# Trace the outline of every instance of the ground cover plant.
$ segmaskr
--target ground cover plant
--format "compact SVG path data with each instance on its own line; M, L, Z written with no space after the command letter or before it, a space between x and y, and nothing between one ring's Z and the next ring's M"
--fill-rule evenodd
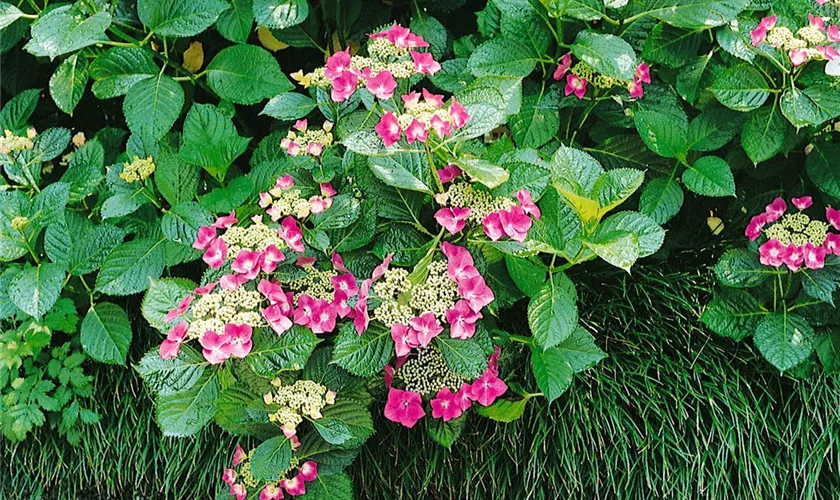
M196 495L223 498L344 498L414 494L413 488L444 497L474 480L478 498L544 473L527 495L632 495L646 487L672 494L720 495L830 488L821 474L758 483L754 475L693 486L685 472L712 466L724 476L734 465L680 442L680 459L645 458L633 463L658 466L657 479L598 472L597 457L578 448L595 472L571 466L568 478L554 468L571 458L529 452L516 458L546 463L495 477L482 471L508 463L492 457L450 487L420 470L402 486L388 479L371 448L398 459L400 446L382 437L434 444L438 457L486 432L516 432L525 417L543 447L551 435L592 442L591 430L569 433L590 406L600 408L605 422L617 418L598 398L618 389L603 365L619 327L651 332L620 307L602 307L592 296L610 302L632 286L680 302L664 307L637 291L629 308L677 324L680 335L700 335L700 325L736 342L751 338L761 357L736 355L751 377L783 372L778 398L793 398L798 379L827 381L838 365L836 297L840 189L835 122L840 113L840 7L835 2L523 0L424 2L253 0L32 2L0 3L2 73L0 212L0 426L11 460L39 435L80 448L120 416L96 394L129 379L146 429L152 418L170 452L200 454L209 460ZM626 450L640 442L600 439L602 460L627 463ZM717 392L730 410L704 419L711 430L744 413L743 401ZM750 450L792 469L801 460L768 441ZM119 496L126 488L120 480L52 489L58 496L89 489ZM51 491L16 473L3 485L15 495ZM161 488L168 497L199 470L172 466L181 476ZM646 412L633 409L615 429L641 425L650 433ZM635 354L646 360L668 354L646 340ZM671 279L645 270L663 264L676 267ZM721 338L718 357L742 347ZM103 376L102 365L115 365L126 377ZM611 388L577 400L592 383ZM503 454L507 441L499 438L486 453ZM665 411L662 418L679 430L678 417ZM764 411L776 402L754 396ZM670 433L671 440L694 440L689 434ZM733 369L709 360L709 371ZM687 414L710 411L690 404ZM100 469L88 461L79 473Z

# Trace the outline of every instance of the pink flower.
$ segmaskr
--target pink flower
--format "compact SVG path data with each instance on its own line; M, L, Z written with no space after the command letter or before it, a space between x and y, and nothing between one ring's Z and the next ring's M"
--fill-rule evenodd
M442 119L438 114L434 114L431 119L430 122L431 127L439 138L443 138L448 135L451 135L451 127L450 123Z
M390 253L386 255L381 264L380 264L373 270L371 280L374 282L381 278L388 269L394 254Z
M320 156L323 150L323 144L316 142L312 142L307 145L306 149L306 153L313 156Z
M829 41L836 43L840 41L840 28L836 25L830 25L826 30L826 35Z
M338 317L343 318L349 316L353 312L353 308L348 304L349 296L344 292L339 290L335 290L333 294L333 301L330 303L335 310Z
M432 409L432 414L433 418L441 418L446 422L454 419L460 417L463 412L460 406L457 396L447 387L443 387L438 392L435 398L430 401Z
M469 120L470 116L467 112L465 107L452 98L451 101L449 110L450 116L453 121L453 126L458 129L464 126Z
M514 194L525 213L531 215L535 219L539 220L541 216L540 208L535 204L533 202L530 192L524 189L521 189Z
M275 184L275 188L278 188L284 190L288 190L294 186L294 180L290 174L287 174L282 177L278 178Z
M507 384L495 374L489 370L485 370L481 377L480 377L473 382L470 389L470 398L484 406L488 406L493 403L496 399L507 391Z
M260 271L260 263L262 259L262 252L252 251L244 249L239 252L239 253L231 265L231 270L249 280L254 279Z
M634 78L634 80L628 84L627 90L631 99L639 99L643 97L644 93L643 85L639 80Z
M824 21L821 17L813 15L809 13L808 17L809 21L809 26L817 29L821 31L825 31L825 26Z
M823 246L816 246L809 242L804 245L803 250L804 263L807 268L814 270L823 268L825 263L826 251Z
M235 211L231 211L229 215L219 217L214 223L213 227L220 229L226 229L230 227L238 222L238 220L235 216Z
M166 314L164 318L164 322L168 323L172 321L176 318L184 314L187 310L191 304L194 299L193 295L187 295L179 304L177 307L171 310Z
M791 49L789 52L790 59L793 66L799 66L805 63L808 59L808 52L803 49Z
M474 266L474 260L466 248L454 245L448 242L441 243L441 250L447 258L447 269L448 275L452 280L456 282L479 275L478 271Z
M778 197L773 200L773 202L765 207L765 212L767 215L767 223L773 222L780 218L787 210L787 205L785 201L782 197Z
M359 288L353 275L348 273L343 275L333 276L330 280L335 290L344 292L349 297L353 297L358 294Z
M332 84L331 97L333 101L338 102L344 101L350 98L356 90L358 82L358 77L350 72L346 71L339 76L333 79Z
M305 119L298 119L293 126L293 128L299 131L304 132L307 130L308 126L308 121ZM329 65L329 60L328 63Z
M302 268L312 267L317 261L316 257L312 256L299 256L296 261L296 265Z
M645 63L640 63L636 68L634 74L634 78L635 78L644 83L650 84L651 82L649 66Z
M242 446L237 445L234 451L232 458L232 464L234 468L241 463L248 456L241 447Z
M303 326L308 326L315 320L315 316L318 312L318 301L307 294L303 292L298 299L298 303L297 307L294 311L294 323Z
M326 63L324 71L324 76L329 79L332 80L339 77L350 69L351 60L351 56L349 52L349 47L343 51L336 52L336 53L329 57Z
M386 148L399 141L402 131L395 115L390 112L385 112L375 127L375 130L382 139Z
M203 286L195 288L193 292L198 295L202 296L211 293L213 289L217 286L217 282L209 282Z
M192 246L196 249L202 250L206 250L213 242L216 238L216 228L212 226L203 226L198 229L197 237L195 241Z
M493 301L495 297L491 289L486 284L485 280L480 276L469 277L458 282L458 292L460 297L467 301L471 309L476 312L480 311L484 307Z
M559 65L555 70L553 74L553 79L559 81L567 72L570 69L572 61L571 54L567 52L561 59Z
M776 15L772 15L767 17L763 17L760 22L759 25L764 27L766 30L770 30L774 28L776 23L777 19Z
M321 213L326 210L327 206L326 201L322 198L318 196L313 196L310 200L310 208L312 213L316 214Z
M228 338L229 337L220 335L213 331L208 330L198 339L203 348L203 354L206 360L212 364L220 364L227 359L228 359L229 355L226 349Z
M300 496L306 494L305 484L304 480L300 477L300 473L294 477L290 479L286 479L282 480L280 484L286 491L288 493L293 496Z
M389 99L392 97L397 86L396 82L389 71L384 70L377 73L375 77L371 78L366 81L366 89L375 96L380 99Z
M828 233L825 240L823 244L827 254L840 255L840 234Z
M219 283L220 283L220 287L226 290L234 290L238 288L245 283L249 281L245 276L236 274L226 274L221 277Z
M265 308L260 310L263 317L274 332L280 335L289 330L293 324L291 320L283 311L283 307L279 304L273 304Z
M456 234L462 230L465 226L465 222L471 211L469 208L464 208L455 207L451 208L442 208L435 213L434 217L438 223L446 229L452 234Z
M372 283L371 279L363 280L359 293L356 306L354 310L354 326L360 336L367 329L370 321L368 308L367 307L367 299L370 287Z
M529 230L532 224L531 218L526 215L522 207L514 206L499 212L500 222L505 233L512 239L516 241L523 242L526 238Z
M760 260L761 264L779 268L784 262L784 260L788 252L787 248L774 238L762 244L759 248Z
M502 224L500 214L499 212L493 212L484 217L482 222L484 233L493 241L499 240L505 233Z
M745 231L745 236L751 241L755 241L760 235L763 228L767 221L767 214L763 213L757 215L752 218Z
M840 230L840 210L832 208L830 205L826 209L826 219L829 224L836 230Z
M315 480L318 476L317 463L313 461L306 461L300 466L299 473L300 477L306 482L310 482Z
M230 486L229 493L234 496L236 500L244 500L247 496L247 490L244 484L238 483L240 484L234 484Z
M406 356L412 348L419 346L419 344L416 331L400 323L396 323L391 326L391 336L395 343L395 354L399 357Z
M764 42L766 38L767 33L767 29L760 23L756 28L750 31L751 41L753 46L757 46Z
M574 94L578 99L582 99L585 95L587 86L587 80L571 73L567 75L567 82L564 89L564 94L567 96Z
M804 210L812 205L813 201L811 196L804 196L799 198L792 198L791 201L796 208L800 210Z
M431 53L423 53L412 50L410 54L414 62L415 71L422 74L434 75L434 74L441 69L441 65L436 61L434 59Z
M316 304L316 309L312 320L308 325L312 332L316 334L327 333L331 332L335 329L337 314L336 308L332 306L331 303L321 299L317 299Z
M787 251L783 259L785 265L792 271L796 271L800 269L804 261L804 248L798 246L791 242L787 247Z
M428 135L428 131L423 123L415 119L413 119L410 125L405 129L406 138L407 142L411 144L416 140L425 143Z
M260 200L258 204L261 208L265 208L272 204L272 198L270 194L266 192L260 192L259 195Z
M479 319L483 317L481 313L473 311L465 300L459 300L452 309L448 309L445 314L446 321L450 324L450 337L458 339L465 339L470 338L474 335L476 327L475 324Z
M287 153L291 156L298 156L300 153L300 146L297 142L291 141L287 143Z
M276 245L272 244L267 247L262 253L259 264L262 271L268 273L273 272L276 268L278 263L284 260L285 258L284 254L278 249Z
M387 404L384 409L384 416L388 419L409 428L413 427L425 414L422 405L422 399L419 393L408 391L404 391L391 387L389 391Z
M443 331L443 327L440 326L435 316L430 312L426 312L420 316L412 318L409 322L410 327L416 336L418 343L423 347L427 347L433 338L437 336Z
M331 257L331 261L333 266L335 270L340 272L349 273L349 271L344 264L342 257L337 252L333 252Z
M225 468L223 472L222 477L223 482L231 486L235 483L237 475L236 471L231 468Z
M250 325L225 324L225 335L229 338L225 348L227 354L240 359L246 357L251 350L252 346L252 329Z
M472 400L470 397L471 384L464 382L459 390L456 395L457 401L462 411L465 411L470 408L472 404Z
M450 182L462 174L462 170L458 166L454 164L448 164L445 168L437 170L438 175L442 184Z
M178 324L168 331L167 338L162 343L159 349L160 358L165 360L174 358L179 354L181 345L183 342L187 333L189 324L185 321Z
M401 99L404 103L404 107L409 110L416 106L419 102L420 98L420 93L413 91L407 94L401 95Z
M269 483L264 486L264 488L260 491L259 500L279 500L283 498L283 492L281 488L270 483Z
M831 46L816 46L815 48L820 55L827 60L832 61L840 57L840 52L839 52Z
M263 294L267 298L268 298L271 304L277 303L278 301L285 300L285 295L280 284L265 279L261 279L257 286L257 290Z
M332 187L331 183L322 183L318 185L322 196L328 198L333 196L337 194L337 191Z
M433 94L424 88L422 91L423 98L425 103L433 105L436 107L443 107L444 105L443 99L444 97L443 95Z
M210 245L202 256L203 261L213 269L221 267L224 263L227 253L227 247L223 239L217 238Z
M288 216L281 221L281 226L278 230L279 236L285 241L289 248L297 252L301 252L306 251L302 242L303 234L294 217Z

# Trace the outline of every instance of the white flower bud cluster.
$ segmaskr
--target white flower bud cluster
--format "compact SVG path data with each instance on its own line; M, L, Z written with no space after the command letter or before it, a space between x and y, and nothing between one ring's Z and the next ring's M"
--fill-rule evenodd
M488 215L493 212L507 209L515 205L514 201L508 198L502 197L495 197L487 191L476 189L470 182L453 182L447 189L446 196L442 198L452 207L470 208L471 212L467 219L468 222L477 225Z
M769 239L775 239L784 245L792 243L798 246L803 246L809 242L816 246L821 246L824 242L827 236L829 226L826 222L815 220L811 220L809 216L801 212L784 215L782 219L763 231Z
M405 390L417 392L423 395L435 395L442 387L447 387L454 392L458 391L465 380L450 369L446 363L441 353L437 348L430 346L429 348L417 348L417 356L409 359L396 371L395 376L404 383Z
M260 328L265 326L263 318L257 310L263 299L261 294L257 291L240 287L234 290L221 289L213 293L201 296L192 304L190 310L192 317L188 331L188 338L197 338L207 331L223 333L225 324L245 324L255 328Z
M333 270L319 270L313 267L307 267L305 276L290 281L286 283L287 287L295 293L295 301L299 298L301 294L305 293L311 297L324 300L330 302L334 299L334 288L330 280L338 274Z
M0 138L0 154L8 154L14 151L32 150L34 146L33 139L37 136L34 127L27 130L27 137L20 137L16 136L9 130L5 130L5 135Z
M447 264L443 261L434 261L427 266L428 273L424 283L412 284L408 278L408 273L405 269L399 268L387 270L382 279L374 285L374 293L383 301L373 312L374 319L388 326L398 323L405 325L413 318L425 313L430 312L443 322L446 310L451 309L458 299L457 288L457 283L450 279L447 272Z
M132 183L147 179L147 178L153 174L156 168L151 156L144 159L134 156L132 162L124 162L124 166L123 170L118 176L127 183Z
M285 242L279 235L277 230L263 224L261 220L257 219L255 223L246 227L238 226L233 226L229 228L221 236L227 247L227 259L234 260L241 250L245 249L253 251L264 251L269 245L274 245L281 250L286 248Z
M310 380L299 380L291 385L282 385L278 378L271 382L277 389L264 395L265 404L281 406L275 412L269 415L269 421L291 428L296 428L303 420L303 416L307 416L314 420L322 418L321 410L328 404L327 390L325 386Z

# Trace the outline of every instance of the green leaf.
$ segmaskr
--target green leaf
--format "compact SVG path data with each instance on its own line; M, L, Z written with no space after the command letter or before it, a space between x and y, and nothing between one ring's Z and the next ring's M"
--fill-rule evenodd
M6 2L0 2L0 31L12 24L23 16L25 14L20 9Z
M48 227L54 224L63 222L65 217L65 209L69 195L69 185L62 182L55 182L46 186L36 197L34 201L34 212L31 218L32 222L37 223L39 226Z
M631 233L637 237L639 245L639 258L644 257L654 254L662 246L665 236L665 232L653 218L638 212L627 211L614 214L603 221L599 226L599 231L611 232L614 231L623 231Z
M92 272L99 268L109 253L122 242L125 232L120 228L106 224L95 226L87 219L69 211L65 216L65 220L49 227L45 234L44 245L46 253L52 261L65 267L70 275L81 276Z
M733 175L729 166L723 159L715 156L705 156L696 160L694 164L686 169L683 174L682 179L687 188L696 193L701 195L718 197L735 195L735 184Z
M10 192L0 192L0 262L9 262L19 258L27 253L29 242L35 238L40 230L34 223L21 230L14 229L10 222L17 217L29 217L31 208L30 201L22 191L17 190Z
M432 194L432 190L429 186L429 167L424 157L420 154L406 153L401 153L397 155L385 157L369 157L369 167L376 177L389 186Z
M836 374L840 369L840 328L832 327L817 339L816 344L816 352L827 374Z
M321 474L321 462L318 460L319 468L319 476L313 481L306 484L306 492L303 496L297 497L301 500L351 500L354 498L353 491L353 484L349 476L343 472L328 474Z
M216 28L220 35L229 41L236 43L246 43L254 25L253 4L252 0L230 0L231 7L220 14L216 22Z
M355 223L345 228L341 228L334 230L329 233L329 239L335 251L341 253L358 249L370 243L375 235L377 215L376 210L376 202L369 200L362 202L359 216Z
M251 472L256 480L265 482L275 480L279 477L289 468L292 455L291 441L284 436L277 436L262 443L254 450L254 454L251 458Z
M569 337L577 324L578 312L576 304L577 294L573 283L563 272L555 275L529 300L527 315L530 328L535 341L544 350L548 349L561 343Z
M276 59L268 51L253 45L241 44L225 48L218 53L207 67L207 81L212 90L221 98L239 104L254 104L295 88L282 72Z
M184 93L180 84L161 72L157 77L143 79L135 84L128 90L123 105L123 110L127 124L130 130L144 139L148 137L154 140L158 140L171 129L175 121L180 115L184 102Z
M144 191L139 190L133 194L123 193L119 193L109 197L103 202L100 208L100 213L103 219L111 219L128 215L136 211L147 200L140 198L140 194Z
M578 325L567 339L555 348L569 364L574 373L579 373L595 365L605 358L606 354L596 345L594 337L582 327Z
M510 255L504 255L506 267L511 278L520 290L530 297L535 295L540 291L546 280L546 266L540 262L539 264L527 259Z
M311 421L324 439L334 445L347 449L359 447L374 433L373 422L370 414L366 408L356 401L338 396L335 404L326 406L322 411L323 418ZM322 429L329 429L333 431L326 436ZM335 439L331 443L328 436L342 439Z
M597 72L606 76L626 81L632 80L637 64L636 56L631 46L619 37L590 30L579 31L570 49L572 54Z
M556 185L564 191L568 191L583 196L587 196L591 194L597 180L604 174L604 170L597 160L584 151L564 146L560 146L554 154L550 167Z
M465 378L472 379L480 377L487 365L486 357L480 345L474 339L455 339L444 335L440 335L434 338L434 344L440 351L448 367L457 374Z
M150 281L160 277L164 268L164 240L144 239L139 239L120 244L106 258L96 279L96 291L110 295L129 295L143 291L149 286Z
M766 267L760 263L757 253L746 249L730 249L725 252L714 267L715 272L722 285L735 288L750 288L759 285L772 275L781 273L779 271Z
M77 203L96 191L105 177L104 162L104 148L98 140L89 140L80 148L75 151L67 169L60 180L70 185L70 191L68 203Z
M459 159L456 164L474 180L492 189L501 185L509 179L509 173L503 168L481 159Z
M196 288L196 284L190 280L179 278L165 278L152 281L142 301L141 308L142 315L152 327L164 333L175 324L185 319L183 317L177 318L170 322L165 322L164 318L169 311L176 308L182 300Z
M676 80L676 90L688 103L694 104L697 98L699 92L706 90L699 87L704 76L714 53L710 51L708 54L691 59L681 68Z
M140 47L114 47L98 56L90 65L90 76L95 80L92 86L92 90L95 96L100 99L107 99L117 97L126 94L133 85L140 81L157 76L161 71L154 62L148 50Z
M813 270L803 267L799 272L804 290L807 295L814 298L825 302L834 306L834 293L840 283L840 269L836 263L837 259L826 262L825 267L818 270Z
M599 227L595 234L591 239L583 241L583 244L602 259L610 264L629 272L629 270L639 257L640 253L640 246L639 237L630 231L610 230Z
M87 84L88 76L88 62L86 58L79 58L78 54L74 54L66 59L58 66L50 79L49 85L50 93L58 108L68 114L72 115L73 111L83 95Z
M658 109L653 107L649 109L638 109L634 115L636 128L644 142L654 153L667 158L678 158L685 155L688 150L688 121L684 111L680 108L666 108Z
M59 264L47 263L34 267L27 267L20 271L10 283L9 298L20 310L33 317L40 318L51 309L58 299L62 289L65 277L65 269Z
M525 398L513 401L505 399L497 399L494 403L489 406L485 407L478 405L474 407L476 412L480 415L495 421L506 423L512 422L521 418L527 405L529 398Z
M806 162L806 170L812 182L823 192L835 198L840 198L840 169L836 169L836 160L840 155L840 144L834 143L822 143L808 155Z
M755 59L756 53L745 42L739 31L740 26L734 27L730 25L722 28L716 31L715 36L717 42L720 47L733 56L751 63Z
M314 110L317 104L313 99L303 94L291 92L283 93L271 98L260 114L267 115L279 120L296 120L305 116Z
M760 108L750 113L741 132L741 143L748 157L756 164L760 162L768 160L773 157L780 151L786 140L787 132L787 124L778 107L774 105L769 105Z
M128 316L122 308L112 303L105 302L94 305L87 313L81 325L81 342L84 349L93 359L103 363L125 365L127 353L132 339L132 331Z
M513 77L526 77L536 68L537 57L529 47L515 39L501 36L482 43L470 56L468 66L474 76L499 75Z
M726 145L742 128L744 120L744 114L725 108L712 108L706 110L691 121L688 131L689 138L688 142L690 150L707 152L716 150Z
M344 194L340 194L333 197L333 203L331 207L319 214L315 214L312 219L314 229L323 231L347 227L358 219L360 212L360 204L354 197Z
M435 419L428 421L427 427L429 435L434 441L445 448L449 449L461 435L467 422L467 416L463 415L453 420L446 422L441 419Z
M815 334L813 329L803 317L783 312L768 315L759 322L754 333L754 341L756 346L765 358L779 370L784 371L791 369L809 357L814 349L813 342Z
M4 103L0 112L0 128L14 131L24 128L37 106L40 96L41 89L29 89L22 91Z
M351 323L346 323L341 326L333 351L333 357L331 362L358 376L369 377L379 373L390 360L394 350L394 343L388 329L373 323L366 331L359 335Z
M280 370L299 370L304 367L319 340L309 329L297 326L293 326L290 330L279 336L269 329L264 328L256 330L254 334L254 346L246 360L256 374L265 377L275 377Z
M134 367L149 387L158 395L171 395L192 388L201 378L209 364L200 353L186 345L182 345L181 349L177 357L166 360L162 359L157 349L148 352Z
M307 0L253 0L253 11L258 25L276 29L285 29L302 23L307 17L309 13L309 6Z
M663 224L675 216L679 211L684 201L684 193L677 183L670 178L657 178L649 181L645 186L642 192L639 203L639 211L644 214L649 216L659 224Z
M161 228L164 235L170 240L190 247L197 237L199 227L212 225L214 217L206 208L195 202L183 202L171 208L172 209L164 214L161 220Z
M188 113L184 122L183 143L179 153L181 158L189 163L200 166L217 179L222 180L235 159L245 152L250 140L239 136L233 124L232 119L213 105L205 104L194 104Z
M560 124L560 118L558 110L543 105L540 96L533 95L525 98L520 112L510 118L510 127L513 138L519 147L532 147L537 148L543 145L554 137L558 131Z
M619 168L608 171L600 176L593 186L592 193L592 198L598 202L599 206L599 216L601 216L619 205L629 198L644 182L644 172L635 169L625 168Z
M724 290L725 293L715 296L711 302L707 305L700 318L701 322L711 330L719 335L731 338L736 341L740 341L754 333L758 323L767 312L763 310L757 301L745 290Z
M201 167L184 162L179 154L161 145L159 153L154 159L156 167L154 178L155 184L161 194L172 206L195 199L198 189Z
M191 37L203 32L215 22L221 13L231 6L226 2L221 0L191 0L187 2L180 0L137 0L137 12L140 19L147 27L163 37Z
M64 5L51 10L41 16L31 25L31 38L24 48L32 54L39 57L48 57L52 59L60 55L73 52L108 38L104 35L111 22L111 15L106 11L100 11L89 17L80 14L77 9L69 5Z
M742 11L748 6L750 0L643 0L642 4L645 11L649 12L655 17L671 25L687 29L705 29L723 25L734 19Z
M788 120L797 128L805 126L818 126L828 121L840 116L840 97L838 97L836 89L828 86L810 86L802 91L793 87L784 91L780 100L781 111Z
M540 200L538 204L541 210L541 219L534 221L529 237L535 240L546 244L558 251L567 251L574 245L575 238L582 232L582 223L580 218L572 207L564 201L555 188L549 188Z
M770 94L770 88L762 75L756 68L749 64L745 63L728 68L718 75L710 89L720 103L731 109L739 111L749 111L760 108L766 101Z
M209 210L214 213L218 213L229 212L236 209L246 201L253 191L253 184L249 177L243 176L232 179L225 187L216 188L209 193L199 197L199 202Z
M216 401L220 392L219 382L213 371L207 370L195 385L189 389L172 394L158 396L156 400L156 419L164 436L189 436L194 435L213 419L217 411Z
M685 31L660 22L653 29L645 42L641 57L646 61L661 64L669 67L676 68L683 66L687 62L696 57L701 41L700 33L696 31Z
M602 0L539 0L547 7L549 16L554 17L564 16L585 21L594 21L602 18L604 14L605 2Z
M544 351L537 348L532 347L531 352L531 367L538 386L545 396L549 403L555 400L561 395L570 387L574 373L570 364L565 358L558 348L550 348Z

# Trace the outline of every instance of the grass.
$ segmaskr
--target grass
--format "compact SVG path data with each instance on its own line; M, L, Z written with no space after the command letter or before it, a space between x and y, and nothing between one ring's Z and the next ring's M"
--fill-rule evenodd
M710 335L698 328L697 316L710 295L711 278L706 272L679 270L679 254L666 267L655 263L633 269L633 277L605 268L588 266L585 280L578 278L582 321L595 335L610 358L575 380L571 390L551 405L534 400L520 421L501 425L473 418L461 439L448 451L428 440L423 427L407 430L383 421L351 470L358 498L536 498L830 498L840 487L837 438L840 434L840 388L836 379L819 376L798 380L773 373L747 342L738 344ZM236 440L213 428L193 439L163 439L154 424L152 407L140 380L128 371L99 368L99 403L106 416L79 449L71 449L45 432L18 446L4 445L1 456L0 498L72 498L207 498L219 486L218 476ZM521 357L509 352L502 365L513 374L524 373Z

